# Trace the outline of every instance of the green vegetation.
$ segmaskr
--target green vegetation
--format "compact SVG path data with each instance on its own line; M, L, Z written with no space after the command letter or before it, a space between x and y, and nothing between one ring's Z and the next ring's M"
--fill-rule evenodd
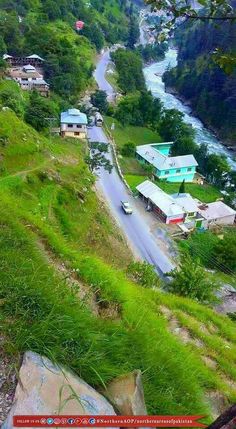
M186 241L179 243L181 249L187 252L194 260L198 259L201 261L202 265L208 268L215 269L233 277L235 277L236 269L236 234L233 228L223 228L216 231L207 231L203 234L195 233Z
M220 391L226 402L235 400L235 393L229 382L235 382L235 375L231 369L236 358L234 322L190 300L166 294L127 281L126 270L132 259L116 227L109 221L104 205L99 202L93 189L94 179L83 160L85 153L84 141L54 138L51 143L26 124L11 111L0 111L0 131L2 163L0 195L1 226L0 230L1 252L0 299L1 332L5 338L4 352L15 355L30 349L43 354L56 361L68 365L89 383L96 387L106 383L117 375L139 367L143 373L145 395L149 413L178 414L195 413L212 414L205 398L209 391ZM181 339L172 333L168 322L162 314L162 306L177 314L182 323L187 323L189 317L193 344L184 344ZM217 326L213 336L205 334L204 347L200 349L194 346L194 339L202 335L201 323ZM212 354L219 364L217 370L206 366L201 358ZM146 269L145 284L153 284L153 278ZM89 299L91 295L97 312L92 314L93 308ZM230 349L224 347L225 342L230 345Z
M230 22L222 22L220 26L216 26L213 21L207 22L189 22L180 27L176 35L176 40L178 47L179 66L165 74L165 82L168 86L176 88L178 92L191 102L192 107L198 116L207 124L217 130L221 138L226 139L234 145L236 133L236 115L234 106L235 90L235 78L236 74L235 65L235 42L236 32L235 25ZM225 71L223 71L221 62L216 63L215 58L220 57L227 63L227 57L232 55L232 66ZM209 52L216 54L209 58Z
M214 302L216 301L215 292L221 286L215 282L211 277L208 277L205 271L200 264L198 260L192 260L190 256L186 256L186 254L183 254L179 267L172 271L169 275L173 279L170 283L165 286L168 291L178 295L188 297L204 303Z
M200 185L196 183L185 183L185 192L189 193L193 197L198 199L203 202L212 202L217 200L218 198L222 198L222 195L216 187L207 183L203 184L205 185ZM179 190L179 185L178 183L174 183L162 181L157 181L157 185L166 192L170 194L177 193Z
M97 90L91 96L91 102L94 106L98 108L98 110L102 113L106 113L108 109L109 105L107 100L107 96L105 91Z
M100 51L106 42L113 43L120 41L125 41L128 35L127 26L129 21L126 16L125 3L121 9L119 0L104 0L101 10L100 2L92 1L90 5L85 1L53 0L33 2L29 0L22 2L12 0L10 10L6 0L0 0L0 28L1 32L0 51L14 55L27 55L36 53L45 59L44 67L45 77L50 84L52 89L66 101L77 101L79 93L83 92L91 82L96 50ZM78 19L84 21L84 29L80 32L75 32L75 23ZM17 16L21 16L21 21Z
M121 48L112 53L111 57L115 64L118 74L118 85L122 91L126 94L130 92L139 91L145 89L145 82L143 73L142 68L142 61L139 55L131 50L126 50Z
M153 45L149 44L148 44L145 46L140 45L137 49L138 51L142 56L144 62L147 63L155 61L159 61L163 59L168 46L167 44L163 43L157 43Z
M127 148L127 144L133 147L139 145L151 143L160 142L160 137L158 133L153 131L146 127L126 125L128 126L124 126L114 118L106 116L105 119L105 124L114 138L119 154L119 162L121 166L122 170L124 174L137 174L141 175L145 174L145 170L141 164L132 156L123 153ZM111 126L114 122L115 126L115 130L111 130Z
M154 267L146 262L141 262L135 261L128 265L127 272L128 276L135 282L146 288L159 288L161 285L161 280L156 274Z
M185 191L193 197L198 199L203 202L211 202L216 201L216 199L221 197L221 195L217 188L213 186L208 184L200 185L196 183L185 183ZM125 177L130 186L134 192L136 187L141 183L148 178L146 173L142 174L144 175L126 174ZM180 184L178 183L174 183L163 181L156 181L157 186L158 186L167 193L170 194L178 193Z
M115 129L111 131L116 143L118 149L121 150L124 144L128 142L132 142L137 146L139 145L159 142L161 141L160 137L158 133L151 130L146 127L134 126L122 126L116 119L106 116L105 118L105 122L108 128L110 129L113 122L115 125Z

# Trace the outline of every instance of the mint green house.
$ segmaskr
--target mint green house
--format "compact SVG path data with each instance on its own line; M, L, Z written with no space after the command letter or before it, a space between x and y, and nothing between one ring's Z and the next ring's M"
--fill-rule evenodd
M141 163L146 164L152 165L154 169L154 174L158 179L162 179L171 182L181 182L184 180L187 182L192 182L196 171L196 168L198 164L196 160L193 155L173 156L175 157L169 156L171 146L174 142L168 142L164 143L157 143L139 146L136 147L136 157Z

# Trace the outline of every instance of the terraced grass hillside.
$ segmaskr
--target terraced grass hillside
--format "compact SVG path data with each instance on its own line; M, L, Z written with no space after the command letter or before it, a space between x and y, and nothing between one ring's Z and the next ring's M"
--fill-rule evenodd
M105 206L98 198L93 178L83 160L87 143L54 138L51 143L23 122L10 110L0 111L0 154L1 158L0 187L0 325L1 349L15 361L26 349L36 351L68 366L97 388L101 387L115 376L137 368L142 370L146 401L149 413L158 414L206 414L208 421L223 408L235 401L236 373L236 336L235 323L225 316L220 316L209 308L187 299L144 288L128 280L124 270L132 257L116 226L111 221Z

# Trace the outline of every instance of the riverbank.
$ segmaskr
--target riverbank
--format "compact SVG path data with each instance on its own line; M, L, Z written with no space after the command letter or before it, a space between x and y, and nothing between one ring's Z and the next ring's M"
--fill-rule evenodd
M165 86L165 89L167 93L173 95L187 107L192 110L188 113L192 116L194 116L200 120L206 128L212 132L216 138L220 140L221 144L227 148L229 150L236 153L236 141L234 142L232 141L222 140L221 136L218 130L213 127L202 117L195 111L193 104L191 100L187 99L181 94L178 91L175 87Z
M151 91L152 95L157 98L162 102L165 109L175 109L182 113L184 122L192 126L195 131L195 140L198 145L205 144L207 145L209 153L217 154L221 156L226 156L228 162L232 169L236 169L236 161L231 150L228 150L229 142L221 142L216 131L206 125L196 116L192 107L188 101L182 98L178 92L173 88L166 88L163 78L165 72L177 66L177 50L173 48L169 47L165 55L165 59L143 68L147 89Z

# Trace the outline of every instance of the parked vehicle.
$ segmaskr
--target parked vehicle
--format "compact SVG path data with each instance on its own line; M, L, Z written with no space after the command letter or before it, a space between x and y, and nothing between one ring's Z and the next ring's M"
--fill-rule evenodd
M121 206L122 208L126 215L127 214L132 214L133 212L133 211L129 203L130 202L125 201L121 201Z
M96 126L98 126L102 127L103 125L103 118L102 116L98 111L95 115L95 122Z

